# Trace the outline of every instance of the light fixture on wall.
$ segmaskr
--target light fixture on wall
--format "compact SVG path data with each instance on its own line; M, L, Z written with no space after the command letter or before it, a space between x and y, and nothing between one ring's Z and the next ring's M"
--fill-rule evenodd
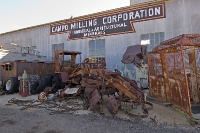
M9 44L15 46L20 47L18 44L14 43L11 43Z
M19 44L14 43L10 43L10 45L17 47L19 47L22 54L22 46L17 45ZM16 51L16 48L15 49Z

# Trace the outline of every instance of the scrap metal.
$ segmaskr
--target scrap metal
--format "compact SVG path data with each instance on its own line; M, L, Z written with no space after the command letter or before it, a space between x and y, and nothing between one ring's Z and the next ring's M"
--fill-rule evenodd
M103 113L103 102L104 102L103 98L107 95L106 105L108 109L111 114L115 114L118 112L118 108L121 106L121 102L131 101L133 103L138 106L140 105L146 112L145 108L145 102L146 102L144 93L134 82L127 78L121 76L121 72L116 69L114 72L106 69L106 64L104 60L97 61L96 63L91 63L88 57L83 62L79 64L75 64L76 56L82 53L75 51L69 51L57 50L55 53L55 73L61 76L62 80L66 85L65 89L69 89L74 87L79 86L80 90L82 90L79 95L83 94L84 100L84 108L92 110L97 104L99 107L100 113ZM71 55L71 60L68 60L66 64L64 55Z
M199 72L200 60L199 62L200 54L200 34L184 34L179 36L178 36L160 43L160 45L156 46L152 51L148 53L148 64L149 78L150 94L151 96L171 103L188 113L190 115L192 115L191 102L200 103L200 91L197 87L200 85Z
M147 61L147 46L143 45L131 45L133 46L128 46L124 54L123 55L122 61L123 65L122 71L122 75L128 78L129 78L135 82L139 87L143 89L148 88L148 78Z
M151 109L145 105L152 106L152 104L148 104L145 93L131 80L122 76L120 71L116 69L113 71L106 69L106 64L104 60L97 61L96 63L91 63L87 57L81 64L75 64L76 56L82 53L75 51L70 51L56 50L55 53L55 73L65 84L65 89L58 89L55 94L49 94L49 92L55 85L55 84L50 87L46 87L43 92L38 95L38 101L30 101L21 109L25 109L31 107L42 107L47 108L54 112L58 111L60 113L82 109L94 110L96 106L98 106L100 114L104 114L103 113L104 102L109 112L114 115L118 113L119 108L131 115L136 116L143 118L148 116L148 109ZM82 99L82 105L81 107L73 105L63 105L61 102L65 100L68 101L74 97L78 97ZM131 109L136 107L141 108L139 115L132 113ZM19 100L11 99L8 103L19 103ZM70 60L65 61L65 55L71 56ZM129 107L124 108L125 103L128 103Z

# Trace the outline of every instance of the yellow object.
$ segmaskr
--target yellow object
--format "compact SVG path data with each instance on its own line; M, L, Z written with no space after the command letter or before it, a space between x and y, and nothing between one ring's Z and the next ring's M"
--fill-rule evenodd
M186 113L180 109L176 107L173 107L173 110L177 111L177 112L187 118L188 120L195 121L195 119L191 116L190 116Z

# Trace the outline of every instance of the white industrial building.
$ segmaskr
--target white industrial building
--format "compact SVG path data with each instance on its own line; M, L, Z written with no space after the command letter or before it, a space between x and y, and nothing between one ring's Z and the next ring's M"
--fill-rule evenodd
M121 61L123 54L128 46L139 44L148 46L149 51L156 46L162 41L182 34L189 34L200 33L200 14L199 10L200 0L130 0L130 6L110 10L87 15L39 25L8 32L0 34L0 43L4 48L13 52L19 52L26 53L29 51L36 51L31 54L39 54L47 57L47 61L52 61L55 49L73 50L82 52L82 59L89 57L94 60L105 58L108 69L113 70L117 67L120 71L122 69L122 65Z

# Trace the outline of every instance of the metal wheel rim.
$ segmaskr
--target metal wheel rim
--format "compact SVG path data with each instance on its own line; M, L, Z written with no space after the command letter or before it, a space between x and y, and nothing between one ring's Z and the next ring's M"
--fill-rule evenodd
M11 84L11 80L8 80L6 84L6 89L7 91L10 90L12 82Z

